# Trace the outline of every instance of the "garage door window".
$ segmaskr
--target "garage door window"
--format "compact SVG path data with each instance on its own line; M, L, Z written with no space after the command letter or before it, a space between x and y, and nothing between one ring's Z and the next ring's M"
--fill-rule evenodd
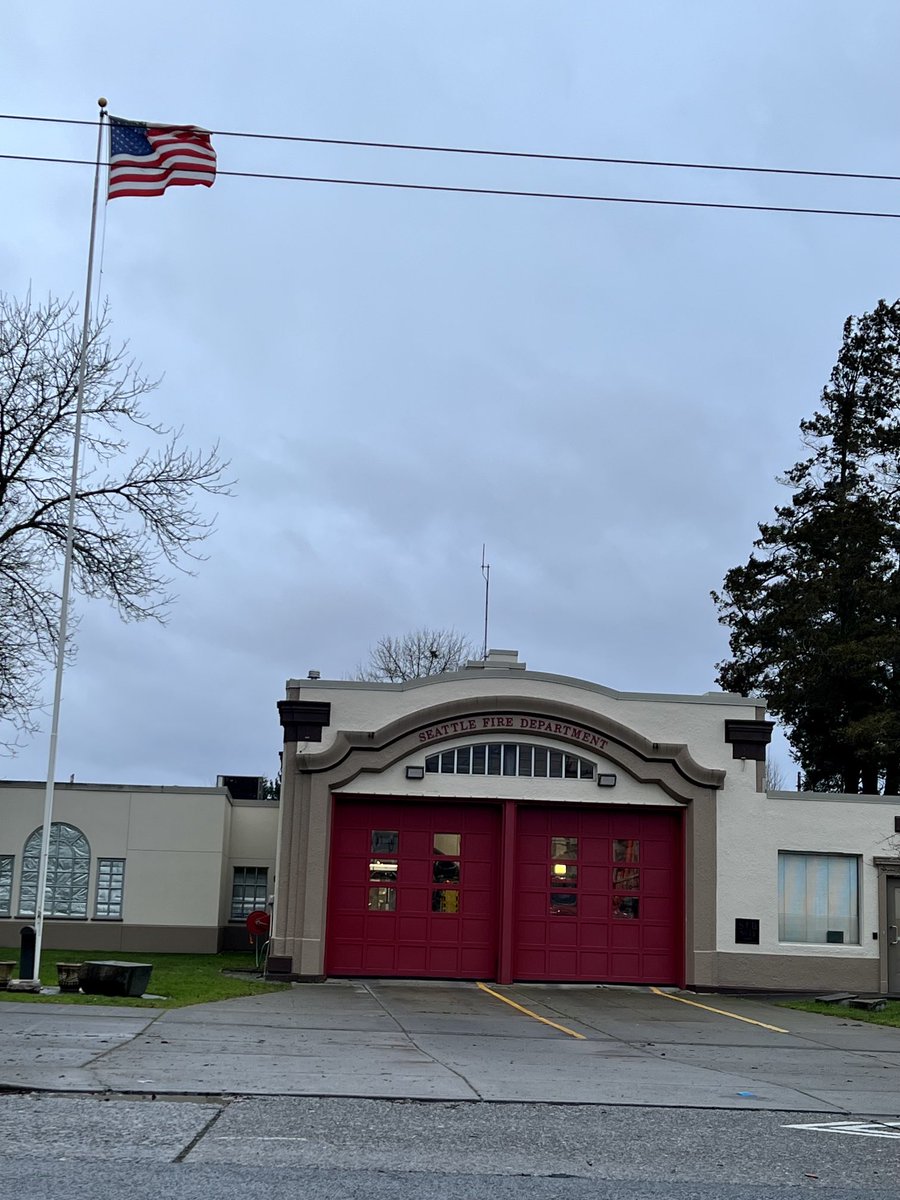
M577 915L578 899L576 890L578 883L578 837L556 835L550 837L549 910L551 916L566 917Z
M432 882L441 886L432 889L432 901L431 908L433 913L459 913L460 907L461 864L459 857L461 853L461 833L435 833L432 840L433 852L435 856L432 861ZM446 857L451 854L456 857Z
M399 855L399 832L388 830L371 830L370 839L369 882L380 886L370 886L368 892L368 910L372 912L395 912L397 905L396 885L399 875L399 859L393 856Z

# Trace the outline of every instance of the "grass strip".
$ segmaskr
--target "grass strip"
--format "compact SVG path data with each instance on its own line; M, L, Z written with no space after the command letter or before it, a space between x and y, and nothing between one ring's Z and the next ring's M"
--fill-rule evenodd
M879 1013L853 1008L848 1005L823 1003L815 1000L791 1000L779 1002L781 1006L797 1010L843 1018L845 1021L862 1022L900 1028L900 1001L888 1001L885 1009Z
M31 993L0 991L0 1001L86 1005L119 1006L169 1009L233 998L252 996L284 989L285 984L267 982L250 973L244 978L222 973L229 971L251 971L255 966L253 954L238 952L209 955L193 954L131 953L125 954L67 950L44 950L42 954L41 977L45 986L57 986L56 962L71 962L117 960L151 963L153 967L148 991L163 998L156 1000L63 993L51 995L36 995ZM18 961L18 951L0 948L0 961Z

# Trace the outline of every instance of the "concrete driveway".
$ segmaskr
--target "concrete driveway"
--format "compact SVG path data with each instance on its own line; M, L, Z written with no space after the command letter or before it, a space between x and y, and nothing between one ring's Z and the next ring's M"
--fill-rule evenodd
M336 981L296 986L282 992L169 1011L3 1003L0 1007L0 1089L187 1095L281 1095L753 1109L900 1117L900 1030L796 1012L760 1000L577 985L488 985L386 981Z

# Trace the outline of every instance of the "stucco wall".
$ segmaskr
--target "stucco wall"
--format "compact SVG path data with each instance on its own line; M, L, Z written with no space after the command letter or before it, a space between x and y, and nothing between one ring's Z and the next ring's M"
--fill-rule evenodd
M618 692L589 682L527 670L494 668L468 670L397 685L336 681L288 681L288 693L293 699L332 703L332 724L322 730L322 742L299 747L315 754L329 747L339 730L375 730L404 715L471 696L510 698L525 694L545 698L551 711L554 704L569 704L588 709L619 722L653 741L689 744L693 757L705 767L729 769L735 766L731 746L724 741L724 719L755 719L757 705L748 699L719 692L698 696L681 696ZM755 774L748 763L747 786L755 791Z
M223 863L227 855L227 831L230 800L224 788L136 788L74 784L56 786L53 819L74 825L86 836L92 853L88 913L94 914L98 857L125 858L124 924L154 927L213 928L218 927ZM11 920L2 924L22 925L17 918L24 842L43 820L44 785L0 782L0 853L15 855Z
M813 793L755 793L742 796L728 790L719 798L718 950L729 957L720 961L720 984L748 985L757 962L756 986L803 986L818 977L820 986L839 978L876 978L871 974L879 959L878 873L872 858L897 852L893 828L894 813L900 813L900 801L894 797L826 795ZM831 945L778 942L778 854L779 850L855 855L860 857L860 943ZM739 917L760 919L760 945L735 945L734 922ZM802 959L819 960L804 968ZM844 976L838 963L846 964ZM861 964L854 974L853 963Z
M422 798L450 798L461 795L469 797L491 799L501 795L506 798L566 803L617 804L636 804L681 807L656 784L640 784L614 763L593 753L547 739L540 742L540 746L580 756L595 765L595 773L616 774L616 786L600 788L596 779L541 778L489 775L462 775L426 773L423 780L407 780L405 772L407 765L423 766L427 755L464 745L499 740L496 734L489 738L481 734L475 737L441 742L438 748L426 747L390 766L379 774L365 773L340 789L342 794L407 796ZM509 743L536 744L526 737L503 735L502 740Z

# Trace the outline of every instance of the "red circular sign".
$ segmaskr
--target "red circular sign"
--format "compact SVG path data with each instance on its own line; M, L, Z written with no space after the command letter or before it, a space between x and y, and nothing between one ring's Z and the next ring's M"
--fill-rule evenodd
M251 936L261 936L267 934L269 931L271 921L270 914L264 910L255 910L248 915L246 922L246 927Z

